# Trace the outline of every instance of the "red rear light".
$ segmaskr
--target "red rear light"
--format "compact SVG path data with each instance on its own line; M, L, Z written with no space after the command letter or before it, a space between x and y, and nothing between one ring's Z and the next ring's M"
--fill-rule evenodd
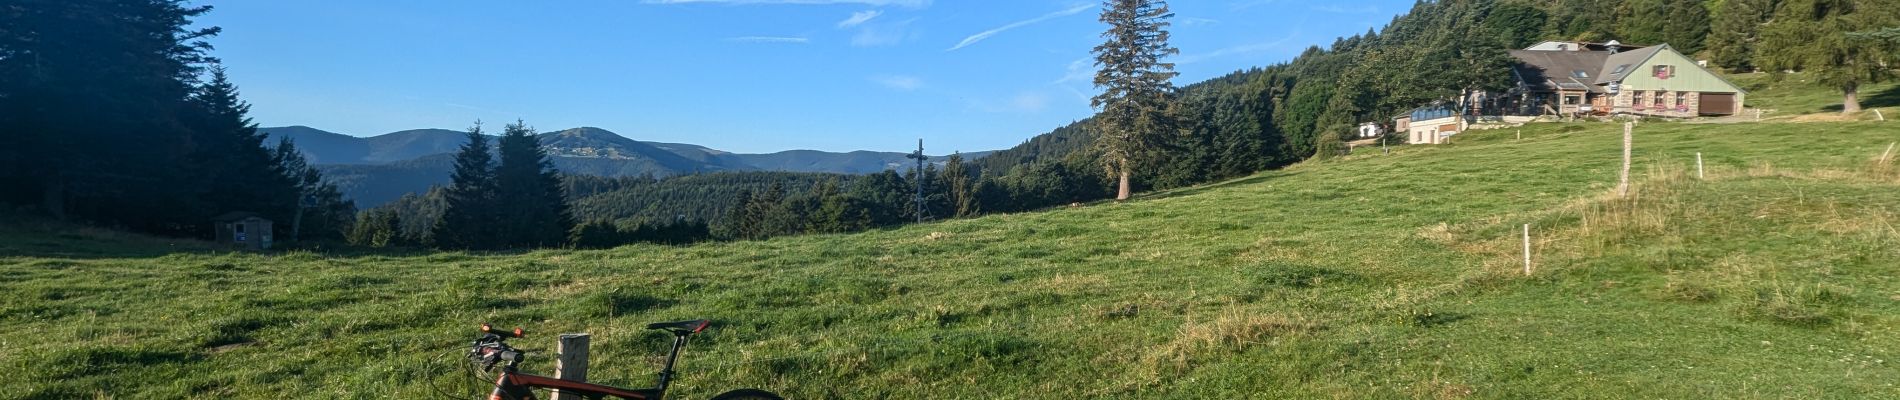
M525 337L524 333L522 329L518 327L514 329L513 333L516 338L521 338Z

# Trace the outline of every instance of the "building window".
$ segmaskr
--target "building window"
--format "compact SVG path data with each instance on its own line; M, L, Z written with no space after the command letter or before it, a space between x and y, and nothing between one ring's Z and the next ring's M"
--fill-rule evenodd
M1640 110L1645 108L1644 99L1646 99L1646 91L1633 91L1632 103L1633 107Z
M1675 76L1675 70L1674 66L1668 65L1656 65L1652 68L1654 77L1661 79L1667 79Z
M1685 110L1688 104L1687 99L1687 92L1677 92L1675 98L1675 104L1679 111Z

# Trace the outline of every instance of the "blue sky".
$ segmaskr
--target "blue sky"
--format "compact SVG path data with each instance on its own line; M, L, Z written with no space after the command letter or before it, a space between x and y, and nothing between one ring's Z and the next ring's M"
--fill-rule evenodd
M870 0L318 1L204 0L216 9L197 23L225 28L213 44L253 109L252 117L263 126L304 125L360 137L413 128L463 129L479 118L493 127L520 118L542 131L594 125L640 140L691 143L736 152L768 152L793 149L903 151L925 138L932 153L1001 149L1091 114L1086 97L1094 95L1089 49L1100 42L1097 2L1054 0ZM1183 0L1172 2L1180 86L1241 69L1286 61L1307 47L1382 25L1411 6L1412 0L1375 0L1350 3L1283 0Z

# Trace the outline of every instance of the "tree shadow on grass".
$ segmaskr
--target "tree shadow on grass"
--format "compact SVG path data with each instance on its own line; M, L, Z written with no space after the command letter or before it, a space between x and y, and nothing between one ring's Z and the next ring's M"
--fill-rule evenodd
M1299 174L1295 172L1290 172L1283 170L1272 170L1241 178L1210 184L1186 188L1156 192L1141 198L1146 199L1156 199L1191 196L1225 188L1251 185L1261 183L1269 180L1293 176Z

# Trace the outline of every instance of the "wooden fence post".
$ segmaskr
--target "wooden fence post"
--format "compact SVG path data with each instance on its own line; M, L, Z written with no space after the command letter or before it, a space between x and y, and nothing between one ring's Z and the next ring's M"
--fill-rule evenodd
M1524 224L1523 229L1524 268L1524 274L1529 277L1532 273L1531 253L1530 230L1530 224Z
M557 351L558 355L554 378L581 382L585 382L587 378L588 357L590 337L587 333L560 334ZM558 390L554 390L552 400L582 400L581 395L564 393Z
M1619 178L1618 192L1620 197L1627 197L1629 190L1629 178L1632 160L1633 132L1634 124L1630 122L1626 122L1624 126L1624 133L1623 162L1620 173Z

